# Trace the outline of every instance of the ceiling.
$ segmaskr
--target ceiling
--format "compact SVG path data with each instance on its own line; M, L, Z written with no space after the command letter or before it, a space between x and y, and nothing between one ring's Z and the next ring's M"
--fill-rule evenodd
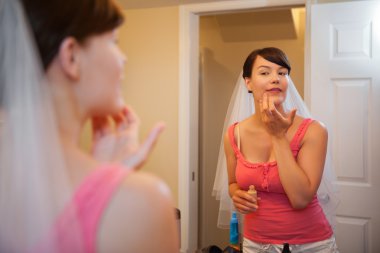
M293 16L292 9L279 9L277 10L266 10L218 15L213 16L216 20L219 27L219 31L223 41L228 42L267 41L270 40L282 40L297 39L297 23Z
M167 6L172 6L186 4L199 3L214 2L229 1L227 0L117 0L123 7L127 9L144 8L162 7Z
M282 39L296 39L297 35L296 26L293 19L292 10L289 8L272 8L264 10L263 9L252 11L236 12L227 14L206 16L203 18L215 18L218 25L219 31L221 36L225 42L263 41L265 40ZM231 1L229 0L116 0L126 9L154 8L158 7L173 6L185 4L207 3L214 2Z

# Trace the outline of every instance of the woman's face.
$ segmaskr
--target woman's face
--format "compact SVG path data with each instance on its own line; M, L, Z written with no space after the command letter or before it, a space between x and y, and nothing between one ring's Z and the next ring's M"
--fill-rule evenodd
M82 85L80 89L80 100L82 104L91 116L101 116L119 113L124 106L124 100L122 94L122 83L125 63L126 59L117 44L117 32L114 30L100 35L96 35L88 38L82 48L81 67L81 81Z
M286 97L286 93L288 86L288 71L286 68L266 60L262 56L257 56L252 69L252 74L250 78L245 78L247 88L253 92L254 98L257 101L261 100L266 92L268 97L272 97L275 105L281 104L285 101Z

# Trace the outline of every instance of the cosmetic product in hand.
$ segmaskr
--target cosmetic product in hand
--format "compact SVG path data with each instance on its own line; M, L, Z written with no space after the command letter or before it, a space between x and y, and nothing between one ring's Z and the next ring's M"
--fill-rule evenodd
M254 185L250 185L249 187L248 194L252 195L253 196L257 197L257 191L255 189Z
M237 213L232 211L232 214L230 222L230 247L231 247L237 250L240 250L239 243L239 234Z

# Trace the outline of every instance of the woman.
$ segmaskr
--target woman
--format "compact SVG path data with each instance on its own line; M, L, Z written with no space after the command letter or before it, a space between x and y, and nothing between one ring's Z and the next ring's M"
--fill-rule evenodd
M125 106L121 92L121 85L125 58L117 44L117 29L123 21L122 12L112 0L0 0L0 44L1 108L3 112L4 123L2 127L0 171L0 252L7 252L178 252L178 238L173 205L168 188L162 181L151 175L122 167L121 162L130 166L141 166L160 131L161 125L155 128L149 140L140 147L137 141L138 122L133 112ZM79 148L78 141L84 122L94 119L96 134L94 149L96 159ZM112 118L115 124L109 124Z
M295 109L289 111L284 105L287 98L288 89L293 88L289 78L291 68L287 56L278 48L264 48L253 51L247 58L243 67L243 76L247 90L253 93L253 101L255 109L255 113L245 119L230 126L224 138L224 145L228 174L229 193L235 208L244 215L243 252L281 252L284 243L289 243L292 252L338 252L331 227L320 205L316 194L322 178L324 168L327 146L327 130L320 122L297 115ZM254 186L258 195L249 193L250 186Z

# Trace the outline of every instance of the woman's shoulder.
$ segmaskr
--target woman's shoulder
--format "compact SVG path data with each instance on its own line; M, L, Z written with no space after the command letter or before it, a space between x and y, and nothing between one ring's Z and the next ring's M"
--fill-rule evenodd
M301 121L301 123L304 122L309 125L308 126L307 129L306 129L304 137L304 141L311 140L317 140L319 141L327 139L328 135L328 131L325 125L321 121L314 119L307 119L300 117Z
M150 201L156 201L164 199L172 201L171 191L166 183L161 179L155 175L148 172L138 171L136 172L132 172L124 181L120 189L120 194L128 195L133 194L136 196L144 197L149 199L154 198Z
M131 173L125 179L122 183L119 189L115 194L108 208L104 214L102 226L100 228L99 233L100 237L99 252L175 252L178 248L173 247L173 243L176 247L176 234L173 234L175 219L174 204L173 204L169 187L160 179L152 174L140 171ZM166 232L170 237L171 242L165 240L159 241L152 239L164 235ZM162 248L162 251L152 247ZM143 243L150 242L146 245Z
M224 134L224 144L234 142L235 144L238 138L238 132L240 132L242 125L243 125L247 124L244 122L248 119L243 119L245 120L235 122L229 126L227 130ZM232 139L233 137L233 141Z
M306 118L302 116L298 115L296 115L293 122L295 126L299 126L303 123L306 124L310 124L308 128L312 131L314 130L321 131L326 130L326 129L325 125L321 121L311 118Z
M173 205L172 200L171 192L167 184L161 179L151 173L139 171L134 171L129 174L124 180L120 186L119 190L115 194L112 205L115 204L115 208L118 208L128 210L131 212L150 212L156 203L157 204L161 203L164 205L168 204Z
M245 127L248 125L252 125L252 119L254 116L253 114L252 116L244 119L237 123L240 125L238 126Z
M234 135L236 135L236 127L239 126L240 126L240 122L236 121L238 122L234 122L233 124L229 125L227 129L224 133L224 140L225 144L227 141L227 143L231 141L230 138L231 140L231 134Z
M315 119L310 119L311 122L309 127L309 131L311 132L326 133L327 135L327 129L323 122L320 121Z

